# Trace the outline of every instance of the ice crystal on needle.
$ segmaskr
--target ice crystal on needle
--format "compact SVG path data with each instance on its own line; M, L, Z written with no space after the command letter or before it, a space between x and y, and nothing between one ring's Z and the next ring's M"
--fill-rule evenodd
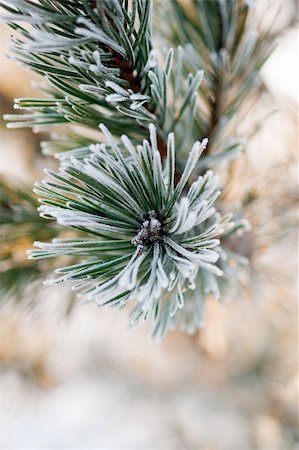
M54 181L43 181L35 190L41 197L40 214L44 217L57 219L58 224L81 229L88 237L76 240L56 240L51 243L35 242L37 249L30 252L31 258L39 258L64 255L89 256L81 263L57 269L59 276L49 283L75 282L73 289L80 289L88 301L94 301L99 305L123 306L128 303L135 305L133 316L134 320L151 318L157 330L167 315L169 320L174 321L195 288L198 277L203 280L205 292L213 291L217 278L223 274L217 264L219 257L219 238L230 225L227 217L221 219L213 205L219 194L217 179L210 170L190 184L190 177L201 154L207 144L207 140L194 143L179 181L175 185L175 151L174 134L169 134L167 142L167 157L163 168L158 147L155 126L149 125L150 140L144 140L142 145L135 147L126 136L122 136L123 152L103 124L101 128L109 144L94 145L91 149L91 155L82 161L73 158L63 164L59 173L47 172ZM96 237L91 239L90 234Z

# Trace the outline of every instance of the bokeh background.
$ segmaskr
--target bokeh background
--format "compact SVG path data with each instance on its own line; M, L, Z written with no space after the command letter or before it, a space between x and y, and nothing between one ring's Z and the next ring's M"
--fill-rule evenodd
M128 330L126 312L82 307L75 301L70 301L68 288L48 288L36 283L29 296L25 289L21 300L7 295L0 300L0 449L5 450L216 450L299 450L298 413L298 374L297 241L296 220L298 216L296 205L299 197L297 156L298 142L298 74L299 57L296 1L273 1L266 15L260 10L265 27L280 8L274 27L282 31L276 49L262 71L263 90L240 127L243 134L250 135L252 123L263 120L261 128L248 143L246 154L235 164L233 181L225 192L226 200L235 206L248 191L254 192L255 200L248 205L246 215L252 224L251 239L255 243L251 258L252 273L248 285L239 298L218 303L211 299L208 303L205 328L195 336L189 337L179 332L171 332L160 346L147 339L147 328ZM0 175L29 184L41 178L45 160L40 161L39 142L43 136L27 130L8 131L0 118ZM13 97L34 96L33 75L7 59L9 30L0 24L0 114L12 112ZM22 250L17 258L26 258Z

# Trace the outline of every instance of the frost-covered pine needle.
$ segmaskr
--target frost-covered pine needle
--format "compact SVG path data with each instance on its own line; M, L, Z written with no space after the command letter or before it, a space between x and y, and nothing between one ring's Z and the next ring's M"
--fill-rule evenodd
M167 329L183 318L184 302L195 302L199 310L203 310L204 296L210 292L214 292L218 277L222 277L222 271L217 263L221 255L219 238L231 225L227 217L221 218L213 205L219 194L217 179L210 170L190 184L194 167L207 144L207 140L195 143L190 152L185 167L178 183L174 184L175 147L173 133L168 136L169 154L163 167L157 145L156 127L149 125L150 138L137 147L125 136L121 137L125 152L102 124L101 128L108 143L93 146L89 157L81 161L73 158L62 165L58 174L47 170L49 180L41 182L34 191L41 196L42 206L38 209L43 217L56 219L59 224L81 230L84 237L74 240L55 240L51 243L35 242L37 249L30 251L30 258L41 258L68 255L82 257L82 262L56 270L57 278L50 280L49 284L71 281L75 290L79 289L87 302L95 302L99 305L123 306L128 304L133 307L132 322L151 319L155 332L161 337ZM193 328L200 326L200 319L194 314ZM198 286L203 291L203 296L197 294Z

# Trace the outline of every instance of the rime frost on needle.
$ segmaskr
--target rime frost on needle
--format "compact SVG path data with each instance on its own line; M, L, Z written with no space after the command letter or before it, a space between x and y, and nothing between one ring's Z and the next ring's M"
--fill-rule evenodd
M92 146L90 156L81 161L72 158L63 163L59 173L47 171L51 180L44 181L37 186L36 191L41 197L40 213L43 217L56 219L59 224L79 229L86 233L86 237L76 240L56 240L51 243L35 242L37 249L30 252L31 258L42 258L62 255L83 256L81 263L57 269L58 277L47 283L73 282L73 289L79 289L87 302L95 302L99 305L123 306L127 304L133 306L132 322L151 319L156 334L161 337L167 329L176 323L184 321L184 304L193 301L199 311L203 311L203 297L197 293L198 284L204 293L217 292L217 278L223 275L217 263L221 254L219 238L231 225L228 217L221 218L213 206L219 194L217 179L210 170L190 184L190 177L200 156L207 144L207 140L194 143L181 176L176 186L174 181L175 167L175 151L174 134L169 134L167 142L167 157L163 166L158 148L156 131L153 125L149 126L150 140L144 140L142 145L134 146L126 135L121 137L121 144L126 151L121 150L106 127L100 125L108 143ZM189 328L189 332L199 327L203 316L193 314L193 321Z

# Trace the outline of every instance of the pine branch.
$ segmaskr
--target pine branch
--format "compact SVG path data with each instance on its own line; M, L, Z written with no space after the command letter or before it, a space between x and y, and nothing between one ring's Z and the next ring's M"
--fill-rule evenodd
M10 121L9 128L64 124L69 122L82 125L97 130L100 122L104 123L115 136L121 136L125 129L136 142L146 137L146 128L150 122L155 124L159 135L159 148L164 159L166 155L165 137L169 132L184 129L185 140L192 142L192 134L190 116L193 116L196 108L196 93L202 79L202 70L194 75L183 76L181 60L184 55L179 54L177 64L173 64L173 50L166 55L164 68L160 68L152 45L151 20L151 1L133 1L130 8L126 2L115 0L97 2L94 10L87 1L76 3L66 3L62 6L60 1L46 1L39 3L22 0L14 0L1 5L13 14L6 19L20 36L13 39L16 59L32 69L46 76L51 88L46 87L47 99L16 99L15 109L30 110L28 114L5 116ZM14 22L24 22L32 25L31 29L25 29Z
M248 1L220 0L210 1L192 0L188 3L179 0L174 2L164 3L164 14L171 18L172 22L169 28L172 40L178 45L184 46L188 49L185 63L189 70L205 69L205 76L200 91L200 107L197 112L196 121L197 125L196 133L199 138L207 137L209 141L208 155L199 162L202 167L224 159L235 158L239 153L242 147L242 139L231 137L236 134L236 124L240 124L244 115L243 105L249 95L252 100L259 89L259 73L262 66L273 50L275 36L270 32L261 32L257 30L252 19L253 13ZM171 7L174 14L168 14Z
M228 217L220 217L212 206L220 193L217 189L217 180L210 171L193 182L186 196L182 195L195 166L206 145L206 141L194 144L179 182L174 184L174 169L176 153L173 134L169 134L167 144L168 154L164 171L158 149L155 126L149 125L150 141L144 140L143 145L136 148L126 136L121 137L125 151L119 146L105 127L101 126L108 144L99 144L93 147L91 156L82 162L75 160L65 162L58 173L47 171L51 180L45 181L36 188L36 193L41 196L43 205L39 209L42 217L56 219L60 225L81 230L86 236L76 240L56 240L51 243L35 242L37 249L30 251L30 258L47 258L65 255L85 257L84 262L57 269L58 278L49 281L50 284L71 281L75 282L73 289L82 290L87 302L94 301L99 305L120 306L133 303L132 323L151 319L154 325L153 334L160 339L166 331L177 323L192 332L202 324L202 313L204 309L204 293L212 292L217 296L221 295L217 279L223 273L216 263L220 258L222 266L226 264L225 252L219 248L219 237L229 232L232 227ZM183 307L185 300L194 311L191 322Z

